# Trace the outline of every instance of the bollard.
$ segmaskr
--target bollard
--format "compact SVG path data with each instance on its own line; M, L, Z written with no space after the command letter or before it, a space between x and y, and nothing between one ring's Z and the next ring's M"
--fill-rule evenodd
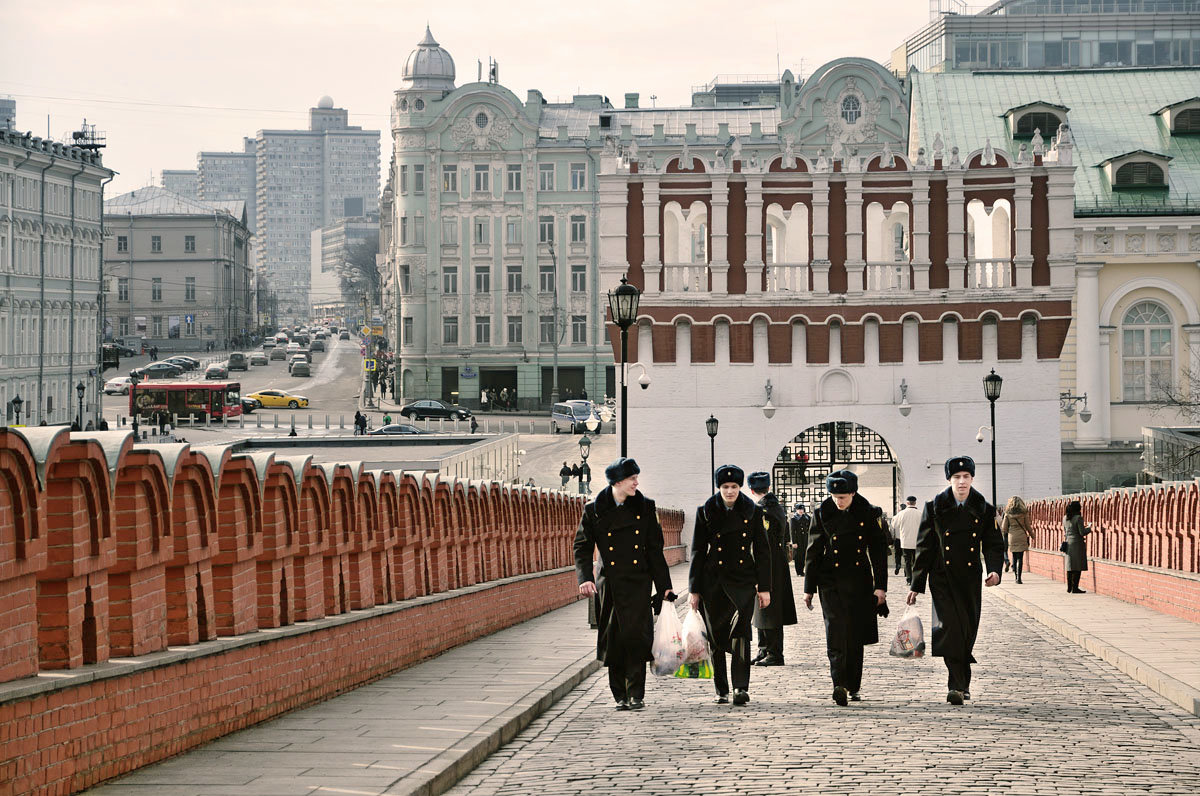
M330 428L330 421L329 416L327 413L325 416L325 429L328 431Z
M307 417L308 417L308 429L310 430L313 428L312 417L311 413L309 413Z
M339 418L339 428L344 430L345 427L344 422L344 415L340 415Z
M273 416L274 418L274 429L278 429L279 425L278 424L278 415L277 413Z
M245 425L245 414L243 413L239 415L239 427L244 429Z
M261 428L261 415L256 414L255 418L256 422L256 428L262 429Z

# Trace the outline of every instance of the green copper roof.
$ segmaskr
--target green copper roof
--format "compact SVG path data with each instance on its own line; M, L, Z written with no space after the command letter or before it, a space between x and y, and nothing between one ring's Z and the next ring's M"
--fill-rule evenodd
M1076 214L1181 213L1200 213L1200 135L1171 135L1155 111L1200 94L1200 68L1174 69L1109 70L1027 73L912 73L909 151L913 156L920 146L931 152L934 135L941 131L947 153L955 145L963 155L984 146L989 137L994 148L1008 150L1014 157L1023 139L1012 141L1003 114L1009 109L1038 101L1070 108L1067 119L1075 145ZM1100 162L1138 149L1171 157L1167 190L1112 190ZM1047 149L1054 133L1043 131Z

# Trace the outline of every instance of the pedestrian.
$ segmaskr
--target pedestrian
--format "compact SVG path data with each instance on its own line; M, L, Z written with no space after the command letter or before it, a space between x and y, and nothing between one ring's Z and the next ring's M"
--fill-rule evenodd
M1001 579L1003 544L995 519L995 509L972 486L976 463L968 456L957 456L946 461L943 469L950 486L925 504L919 529L913 574L907 604L913 606L928 582L932 598L932 654L943 658L948 671L948 702L957 706L970 699L971 664L976 662L973 652L980 620L982 599L980 557L982 553L986 578L983 582L989 587L999 584Z
M581 391L581 399L584 400L588 400L588 394L586 388L582 388Z
M900 538L896 520L904 508L905 504L901 504L896 507L896 513L888 523L889 536L891 542L892 554L894 558L894 569L893 574L898 576L902 563L902 550L900 542Z
M905 508L893 518L892 524L897 536L902 555L906 582L911 583L919 530L922 516L920 510L916 508L917 500L915 496L907 496Z
M473 414L470 418L470 432L473 434L477 432L479 425L476 417Z
M752 498L762 510L771 560L770 602L768 606L754 608L753 624L758 630L758 654L752 663L762 666L784 666L783 642L784 638L784 626L797 624L796 607L788 568L787 549L789 538L787 517L776 495L770 491L770 473L763 471L750 473L747 479Z
M1086 592L1080 588L1081 573L1088 570L1086 543L1086 537L1093 530L1082 521L1080 500L1072 500L1067 505L1063 522L1066 548L1064 561L1067 581L1067 593L1082 594Z
M597 657L608 667L610 688L618 710L639 710L644 707L646 663L652 659L653 627L651 586L655 589L654 599L660 606L662 600L675 601L670 574L663 552L664 536L657 518L655 503L638 491L640 468L632 458L618 458L604 470L608 484L584 509L574 543L574 559L580 595L595 598L597 619ZM598 547L600 564L597 572L593 559Z
M1024 553L1029 549L1032 531L1030 515L1026 504L1021 497L1014 495L1009 500L1004 510L1000 525L1002 534L1006 535L1012 559L1012 566L1016 584L1022 584L1023 562Z
M562 467L559 472L559 475L561 479L561 486L565 489L572 475L571 467L570 467L565 460Z
M392 419L390 413L386 413L383 417L383 425L389 425L392 423Z
M101 418L101 419L98 425L98 429L102 431L109 431L109 424L105 418Z
M508 390L506 387L501 389L500 398L501 405L504 409L508 409Z
M356 436L360 434L360 424L362 416L361 412L356 410L353 423L354 429L353 435Z
M832 698L841 707L852 701L860 701L864 646L878 643L877 614L886 615L887 561L887 536L881 511L858 493L858 477L847 469L831 473L826 479L827 497L814 512L805 561L804 604L811 611L813 596L819 594L826 634L827 655L834 687Z
M573 464L570 469L570 476L577 479L581 477L581 472L580 468L578 464Z
M793 514L789 519L789 528L791 535L791 546L795 570L798 577L804 575L804 560L811 521L804 504L796 504Z
M714 474L719 491L698 508L695 521L689 583L691 609L702 611L711 646L713 679L718 704L728 704L730 679L734 690L733 705L745 705L749 701L751 622L755 606L766 608L770 603L771 557L761 508L740 491L744 481L744 470L734 465L721 465ZM731 657L730 672L726 663L726 653Z
M488 408L488 390L484 389L481 393L480 400L480 412L486 412Z

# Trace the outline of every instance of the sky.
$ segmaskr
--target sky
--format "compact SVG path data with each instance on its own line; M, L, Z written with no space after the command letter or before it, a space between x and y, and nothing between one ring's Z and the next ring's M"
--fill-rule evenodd
M0 0L5 39L0 51L0 95L17 99L17 129L61 140L85 120L107 135L104 164L117 172L108 196L159 183L162 169L194 169L199 150L241 151L243 138L263 129L305 129L308 110L325 94L350 113L350 124L381 131L381 169L390 159L389 107L407 56L423 36L426 23L455 60L458 86L477 79L477 61L498 60L501 83L523 99L528 89L537 87L549 101L568 101L575 93L600 93L621 106L625 92L640 92L643 106L687 105L691 88L724 73L778 75L778 66L806 76L835 57L860 56L879 61L928 21L929 0L746 0L740 3L694 0L688 3L618 0L596 3L459 0L455 2L356 0L58 0L51 5Z

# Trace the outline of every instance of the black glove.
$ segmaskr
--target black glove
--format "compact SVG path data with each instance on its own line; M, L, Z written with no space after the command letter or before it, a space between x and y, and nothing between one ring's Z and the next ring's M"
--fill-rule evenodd
M663 598L662 594L655 593L650 599L652 610L654 615L659 615L662 606Z
M885 602L876 606L876 612L879 617L886 618L890 615L890 610L885 600Z
M678 595L672 591L668 591L666 595L663 599L673 603L677 600Z

